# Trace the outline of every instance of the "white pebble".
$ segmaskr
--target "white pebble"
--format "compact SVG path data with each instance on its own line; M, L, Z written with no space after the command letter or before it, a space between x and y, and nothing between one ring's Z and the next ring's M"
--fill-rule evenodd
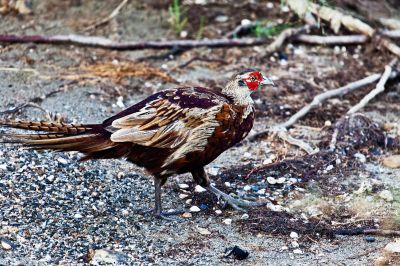
M123 209L122 212L123 215L126 216L130 213L129 212L127 209Z
M296 241L292 241L291 244L293 248L298 248L299 247L299 243Z
M184 194L179 194L179 198L182 199L184 199L188 197L190 195Z
M1 247L5 250L11 250L12 248L12 246L5 241L1 241Z
M332 126L332 122L328 120L326 121L325 121L324 125L325 127L329 127Z
M218 209L214 211L216 212L215 213L218 215L222 214L222 211Z
M246 26L251 24L251 20L247 19L243 19L241 22L242 27L243 26Z
M212 167L210 168L209 168L207 172L211 175L215 176L218 175L219 170L220 169L216 167Z
M286 180L286 178L285 177L281 177L277 179L276 182L276 183L281 184L285 182Z
M1 166L0 164L0 170L7 170L7 165L6 164L2 164Z
M231 225L232 221L232 219L228 219L230 218L223 220L223 223L227 225Z
M292 231L290 234L290 237L293 238L297 239L299 236L297 232Z
M292 253L297 254L302 254L303 253L301 249L296 249L292 251L294 252Z
M248 152L245 152L243 156L246 158L251 158L252 156L252 154Z
M354 153L354 156L359 162L364 163L366 162L366 156L364 154L360 153L356 153L355 155Z
M206 189L199 185L196 185L195 190L195 192L200 193L207 191Z
M290 10L288 6L285 5L281 7L281 11L285 13L289 12Z
M269 9L273 9L274 8L274 4L272 2L268 2L267 5L268 10Z
M190 209L190 212L199 212L202 210L200 208L196 206L192 206Z
M326 169L327 172L332 170L334 167L333 165L328 165Z
M282 251L290 249L286 246L282 246L281 249Z
M224 23L222 22L227 22L229 19L229 17L224 15L220 15L216 17L215 20L217 22Z
M188 36L188 32L186 31L181 31L180 34L181 39L182 38L186 38Z
M78 213L77 212L74 216L75 219L80 219L84 217L80 214Z
M270 184L276 184L277 182L277 180L273 177L269 176L271 177L267 177L267 182Z
M227 187L231 187L231 186L230 182L226 182L223 184Z
M184 189L190 188L189 187L189 185L185 184L178 184L179 188Z
M251 190L251 186L247 185L245 186L244 186L243 190L246 191L250 191Z
M66 164L69 162L65 159L60 157L60 158L57 159L58 162L65 165Z
M123 102L123 97L121 96L120 95L117 99L116 105L121 108L125 108L125 106Z
M53 182L55 178L54 175L51 175L47 177L47 179L49 182Z
M242 215L241 218L242 219L248 219L249 217L250 216L246 213Z

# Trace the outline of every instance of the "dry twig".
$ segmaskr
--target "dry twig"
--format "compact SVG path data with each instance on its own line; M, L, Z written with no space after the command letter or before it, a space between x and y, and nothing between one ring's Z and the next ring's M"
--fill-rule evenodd
M128 0L123 0L111 13L110 15L96 23L85 28L83 31L86 32L94 29L105 24L106 24L119 14L119 13L123 6L127 4Z

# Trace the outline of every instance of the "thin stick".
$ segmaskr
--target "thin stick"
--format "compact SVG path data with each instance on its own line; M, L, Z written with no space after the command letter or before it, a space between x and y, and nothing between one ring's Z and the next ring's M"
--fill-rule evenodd
M342 96L360 88L372 83L378 80L381 76L381 74L374 74L372 75L357 81L348 84L342 87L324 92L314 97L313 101L309 104L305 106L296 113L290 117L290 119L280 125L280 127L287 128L291 127L295 123L301 118L305 116L310 110L318 106L323 102L333 97Z
M319 150L318 148L314 149L308 144L305 142L299 139L294 138L288 134L286 130L284 129L285 130L278 129L277 134L278 137L292 145L296 146L307 152L309 154L314 154L318 152Z
M292 39L295 41L312 44L330 45L343 44L341 45L352 44L358 44L365 43L370 40L367 36L363 35L355 35L333 36L325 36L311 35L301 34Z
M225 61L220 59L207 58L196 56L193 57L185 62L172 68L171 68L169 72L170 72L179 68L184 68L186 67L195 61L213 62L215 62L223 64L229 64Z
M176 48L186 49L202 47L218 48L225 47L241 47L269 44L272 40L268 38L254 38L232 39L215 39L193 40L178 40L156 41L134 41L118 42L102 37L76 35L72 34L70 35L56 35L52 36L40 35L0 35L0 43L26 43L49 44L58 45L71 44L75 45L96 47L100 48L118 50L131 50L154 49L178 49Z
M358 104L354 106L349 110L348 110L347 114L353 114L358 111L366 105L371 100L380 93L384 91L386 87L384 87L392 72L392 66L396 65L397 59L397 58L390 63L390 64L385 66L385 70L376 86L376 88L366 95Z
M122 8L123 6L127 4L128 0L123 0L111 13L109 16L94 24L85 28L83 31L86 32L96 28L102 25L106 24L110 21L115 17L116 17Z

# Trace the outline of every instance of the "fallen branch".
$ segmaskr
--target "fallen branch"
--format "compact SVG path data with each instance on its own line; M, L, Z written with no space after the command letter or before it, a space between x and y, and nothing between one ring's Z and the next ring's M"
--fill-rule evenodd
M186 49L202 47L218 48L225 47L241 47L269 44L272 40L268 38L254 38L232 39L215 39L193 40L178 40L156 41L134 41L118 42L102 37L76 35L72 34L70 35L56 35L52 36L38 35L0 35L0 43L28 43L47 44L60 45L69 44L102 48L106 49L123 50L159 49L175 49L179 48Z
M358 44L365 43L369 41L368 37L364 35L355 35L333 36L324 36L312 35L302 34L297 36L292 40L299 42L307 43L312 44L331 45L344 44L342 45L349 44Z
M398 60L396 59L392 60L389 64L385 66L385 70L384 73L379 76L379 81L376 86L376 88L369 93L357 104L348 110L346 114L351 115L357 112L367 104L371 100L377 95L385 90L385 87L384 87L386 83L389 78L394 78L398 75L397 71L393 71L393 67L394 67ZM336 122L334 131L332 135L329 147L331 151L335 150L337 141L338 134L339 132L338 125L341 124L346 117L342 117ZM376 74L374 75L378 75L380 74ZM394 75L392 75L393 73L394 72Z
M299 139L294 138L288 134L287 130L282 128L276 128L272 130L277 130L274 132L276 132L278 137L290 144L298 147L305 151L309 154L314 154L318 152L320 150L317 148L313 149L309 144Z
M366 105L371 100L377 95L385 90L385 85L387 81L392 73L392 69L393 67L397 62L397 58L396 58L389 64L385 66L385 70L376 86L376 88L369 93L356 105L351 108L347 113L348 114L353 114L358 111Z
M367 235L386 236L400 236L400 231L394 230L374 229L356 228L354 229L339 229L335 231L335 235L344 235L348 236L363 235Z
M108 23L110 21L115 17L116 17L122 8L123 6L127 4L128 0L123 0L111 13L109 16L90 26L87 27L82 31L86 32L94 29L98 27Z
M380 32L376 30L366 23L360 20L349 15L344 14L339 11L329 7L320 5L306 0L288 0L287 2L290 8L307 22L310 13L325 21L330 22L331 29L337 34L342 26L353 32L360 33L368 37L373 39L377 39L379 44L400 58L400 48L393 42L389 39L385 38Z

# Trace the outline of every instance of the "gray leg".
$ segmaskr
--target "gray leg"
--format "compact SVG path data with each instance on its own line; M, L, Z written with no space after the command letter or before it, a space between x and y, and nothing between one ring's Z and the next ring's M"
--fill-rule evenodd
M199 168L194 171L192 171L192 175L197 184L198 184L204 187L209 191L215 194L218 198L218 199L222 198L225 202L227 204L231 206L235 209L241 211L246 211L242 208L245 208L263 206L267 205L267 202L254 202L238 199L235 198L223 192L211 185L207 174L204 169L205 168Z
M157 216L161 216L162 209L161 202L161 188L162 180L158 178L155 178L154 185L155 183L155 202L154 215Z
M174 218L166 217L168 216L177 215L185 212L184 210L180 210L172 212L164 213L162 211L161 193L161 189L162 185L165 181L165 180L159 178L155 178L155 202L154 215L158 218L171 221L182 221L178 217Z

